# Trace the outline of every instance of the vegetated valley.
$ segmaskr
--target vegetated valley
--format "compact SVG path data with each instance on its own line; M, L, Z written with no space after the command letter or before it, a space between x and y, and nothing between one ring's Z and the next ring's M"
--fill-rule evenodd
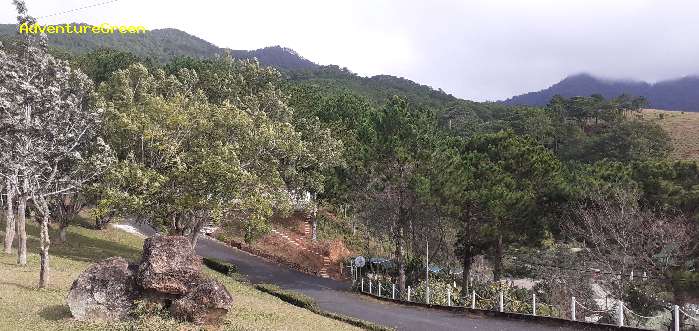
M211 235L222 241L310 273L345 280L354 256L370 258L360 275L396 285L400 297L411 286L414 300L422 300L426 291L425 264L429 244L430 289L440 294L449 288L454 304L465 305L474 288L485 297L501 291L524 302L537 292L543 315L569 317L571 296L592 310L605 310L607 300L623 300L627 308L644 315L665 314L668 301L692 309L699 300L698 258L699 182L697 120L694 114L645 109L666 103L644 95L590 90L583 94L542 94L501 103L483 103L459 99L438 89L389 75L362 77L341 66L320 66L279 45L252 51L226 50L176 29L155 30L143 36L51 36L45 48L33 40L15 39L13 25L2 25L0 72L2 76L0 138L5 248L4 265L3 299L31 298L33 307L3 307L4 325L89 329L97 326L69 321L68 311L61 301L73 277L90 262L113 255L135 258L141 240L108 227L124 220L144 222L163 233L187 236L194 245L205 227L213 228ZM297 328L350 329L347 325L280 302L239 281L216 275L239 300L228 316L227 328ZM167 328L187 325L155 313L133 323ZM670 313L658 323L628 317L633 326L660 328L670 324ZM614 315L580 311L577 315L612 324ZM21 110L32 100L42 101L30 122ZM44 78L23 85L27 71ZM432 303L446 304L447 296L434 294ZM528 313L527 304L507 308L515 312ZM49 134L37 132L33 125L43 126ZM37 280L45 292L32 289ZM287 318L302 313L305 319Z

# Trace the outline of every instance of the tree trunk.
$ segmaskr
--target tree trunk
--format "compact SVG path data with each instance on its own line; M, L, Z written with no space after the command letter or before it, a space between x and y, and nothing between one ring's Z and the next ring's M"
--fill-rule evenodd
M405 293L406 285L406 275L405 271L404 248L403 227L399 224L396 230L396 255L399 275L398 276L398 282L400 293Z
M67 230L69 226L68 224L62 224L60 225L59 234L59 241L60 243L64 243L67 242Z
M5 213L6 225L5 233L4 252L7 254L11 254L15 233L14 201L14 185L13 187L12 182L9 178L7 181L7 196L6 202L7 204Z
M462 284L462 298L467 299L469 294L469 285L470 271L473 259L470 253L465 253L463 257L463 262L462 260L463 265Z
M192 248L196 247L196 244L199 237L200 232L204 225L205 221L203 219L201 220L195 221L190 234L189 237Z
M504 251L503 246L503 237L500 232L497 239L495 256L494 261L494 269L493 271L494 281L499 282L502 276L503 267L502 263Z
M463 224L462 235L463 236L462 241L464 246L462 254L462 265L463 269L462 278L462 289L461 293L464 300L463 302L467 302L469 296L470 274L471 266L473 262L474 249L473 248L475 234L473 225L474 221L472 213L472 205L467 202L464 213L461 215Z
M110 223L112 216L109 214L98 217L95 220L95 228L98 230L104 230L109 223Z
M40 247L40 273L39 288L46 288L48 284L49 278L49 253L50 241L48 227L49 219L48 208L43 211L43 215L41 224Z
M16 219L16 230L18 237L18 258L17 263L20 265L27 265L27 245L26 222L26 210L27 196L23 193L18 199Z

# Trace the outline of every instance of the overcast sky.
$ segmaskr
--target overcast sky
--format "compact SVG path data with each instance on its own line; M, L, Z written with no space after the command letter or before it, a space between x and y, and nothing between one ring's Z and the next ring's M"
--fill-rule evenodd
M272 45L286 46L317 63L345 66L360 75L391 74L442 89L459 97L474 100L499 100L513 95L542 89L573 73L586 72L605 77L639 79L651 82L699 73L699 1L691 0L599 0L530 0L524 1L506 0L292 0L211 1L119 0L105 5L38 19L43 24L72 22L145 25L148 29L171 27L180 29L223 47L235 49L254 49ZM26 0L30 13L39 17L110 0ZM15 14L10 0L0 0L0 23L13 23Z

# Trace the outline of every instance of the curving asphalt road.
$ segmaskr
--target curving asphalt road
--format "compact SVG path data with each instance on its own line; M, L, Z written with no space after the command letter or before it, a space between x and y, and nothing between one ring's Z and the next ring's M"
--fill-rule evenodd
M350 284L303 273L250 254L203 236L197 242L196 251L201 256L224 260L235 264L240 272L252 283L274 283L283 288L300 292L315 299L319 307L327 311L338 313L406 331L439 330L565 330L575 330L571 328L546 325L526 321L490 318L466 313L458 313L415 307L405 306L376 300L360 295L348 291ZM150 227L130 223L143 234L149 236L155 233Z

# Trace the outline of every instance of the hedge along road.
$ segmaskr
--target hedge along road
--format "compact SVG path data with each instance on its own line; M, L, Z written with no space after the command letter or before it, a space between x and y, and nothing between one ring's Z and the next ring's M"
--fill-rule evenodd
M299 292L313 298L321 309L357 318L402 330L414 331L431 330L576 330L572 328L538 324L531 321L526 321L491 318L475 315L408 306L375 300L349 291L350 284L303 273L253 255L229 246L205 236L201 236L197 241L196 252L201 256L223 260L235 264L239 272L252 283L273 283L283 288ZM156 232L146 225L129 224L148 237Z

